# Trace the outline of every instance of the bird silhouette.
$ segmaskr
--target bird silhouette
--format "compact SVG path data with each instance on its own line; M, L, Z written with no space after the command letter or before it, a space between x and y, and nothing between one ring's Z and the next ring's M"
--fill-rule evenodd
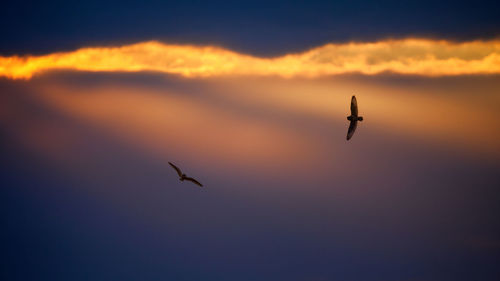
M358 120L359 121L363 121L363 117L362 116L358 116L358 109L356 97L353 94L351 101L351 115L346 118L350 121L350 123L347 135L347 140L351 139L357 127Z
M188 177L183 173L182 172L179 168L170 162L168 162L171 167L174 168L179 176L179 180L182 181L186 180L189 181L190 181L200 186L201 187L203 187L203 185L195 179L190 177Z

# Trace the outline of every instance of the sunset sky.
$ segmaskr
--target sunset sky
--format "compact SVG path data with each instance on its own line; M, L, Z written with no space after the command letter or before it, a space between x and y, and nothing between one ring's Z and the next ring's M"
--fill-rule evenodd
M148 2L114 1L3 3L0 34L0 165L2 238L2 280L87 280L378 281L500 280L500 16L500 5L493 1L423 1L292 1L210 1ZM357 96L360 115L364 117L352 139L346 142L351 95ZM204 184L204 188L179 180L169 161Z

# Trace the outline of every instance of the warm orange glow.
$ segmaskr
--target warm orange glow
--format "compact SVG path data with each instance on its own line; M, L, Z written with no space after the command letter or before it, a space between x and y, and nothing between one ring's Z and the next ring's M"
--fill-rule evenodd
M139 87L126 87L114 85L93 88L91 95L84 89L59 85L39 88L40 93L38 97L42 103L81 120L86 123L96 125L112 135L117 136L126 143L143 148L157 157L185 159L215 159L233 166L245 159L245 165L255 167L264 166L268 168L284 167L287 155L299 155L305 161L310 158L307 147L307 137L299 135L292 128L283 128L276 124L270 124L265 120L258 120L230 111L211 106L185 95L165 94L169 92ZM274 147L277 142L280 147ZM261 159L266 159L264 164Z
M252 81L245 81L238 79L230 81L222 81L219 92L223 92L224 87L228 93L238 93L238 95L227 94L225 98L262 108L268 108L272 110L284 109L291 112L332 122L336 120L344 121L349 112L347 105L350 99L350 94L357 94L360 110L368 121L366 116L370 116L370 123L369 127L387 135L405 135L413 140L426 141L437 141L451 146L475 148L499 155L500 131L491 128L500 128L499 113L496 98L487 98L489 92L496 93L498 88L488 88L482 89L480 94L481 98L475 97L460 98L460 93L454 92L453 98L445 94L448 90L438 87L430 92L422 92L422 89L413 89L407 86L399 88L392 85L376 84L356 81L328 80L317 80L311 81L296 79L288 80L285 84L281 81L272 79L256 79ZM366 121L360 126L368 126ZM494 104L490 108L487 104Z
M234 75L276 76L287 77L316 77L348 73L361 73L367 75L372 75L384 72L429 76L439 76L473 74L500 74L500 41L496 40L457 43L441 40L405 39L403 40L388 40L370 43L329 44L300 53L286 55L274 58L262 58L241 54L217 47L207 47L165 44L153 41L118 47L103 47L83 48L72 52L56 53L40 56L24 56L0 57L0 76L16 79L29 79L35 74L50 70L63 69L87 71L119 71L123 72L154 71L180 75L186 77L208 77Z
M325 136L315 135L315 130L299 124L299 120L312 120L319 124L332 124L326 128L333 134L325 138L329 145L345 150L345 136L348 124L345 117L349 114L350 95L356 94L365 122L359 125L358 139L367 138L372 134L382 134L388 139L398 138L412 143L430 143L484 153L498 158L500 138L498 110L486 104L494 102L483 93L480 98L461 98L459 93L451 100L442 87L428 94L419 89L400 88L390 85L363 83L359 81L288 79L246 79L214 80L206 83L203 88L206 100L189 94L187 90L171 91L164 88L157 89L145 87L115 84L104 85L87 88L75 85L37 84L37 98L51 108L95 126L157 156L164 155L166 160L178 151L178 157L198 159L218 159L232 165L243 161L247 165L273 167L283 166L290 162L290 155L301 159L302 164L314 157L322 157L325 148L319 145ZM495 92L497 88L489 88L485 91ZM207 102L214 99L220 102Z

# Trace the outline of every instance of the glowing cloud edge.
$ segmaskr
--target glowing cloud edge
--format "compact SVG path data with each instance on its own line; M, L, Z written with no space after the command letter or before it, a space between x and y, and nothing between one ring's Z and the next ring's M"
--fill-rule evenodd
M38 56L20 56L0 57L0 76L12 79L29 79L39 73L54 70L70 70L100 72L128 72L151 71L180 75L186 77L248 76L278 76L287 78L298 77L317 77L350 73L360 73L366 75L374 75L386 72L434 77L439 76L473 75L482 74L500 74L500 40L457 42L442 40L416 39L410 38L397 40L386 40L368 43L328 44L299 53L287 54L273 58L261 58L239 53L218 47L169 44L154 41L150 41L116 47L90 47L68 52L61 52Z

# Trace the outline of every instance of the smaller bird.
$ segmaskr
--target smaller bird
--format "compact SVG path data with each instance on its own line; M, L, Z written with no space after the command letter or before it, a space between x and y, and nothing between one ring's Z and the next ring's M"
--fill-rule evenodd
M203 185L199 182L193 178L185 176L187 175L183 173L182 173L180 169L176 166L170 162L167 163L169 163L171 167L175 169L179 176L179 180L182 181L187 180L192 182L200 186L201 187L203 187Z
M350 123L347 135L347 140L351 139L357 127L358 120L359 121L363 121L363 117L362 116L358 116L358 109L356 97L353 94L351 101L351 115L346 118L350 121Z

